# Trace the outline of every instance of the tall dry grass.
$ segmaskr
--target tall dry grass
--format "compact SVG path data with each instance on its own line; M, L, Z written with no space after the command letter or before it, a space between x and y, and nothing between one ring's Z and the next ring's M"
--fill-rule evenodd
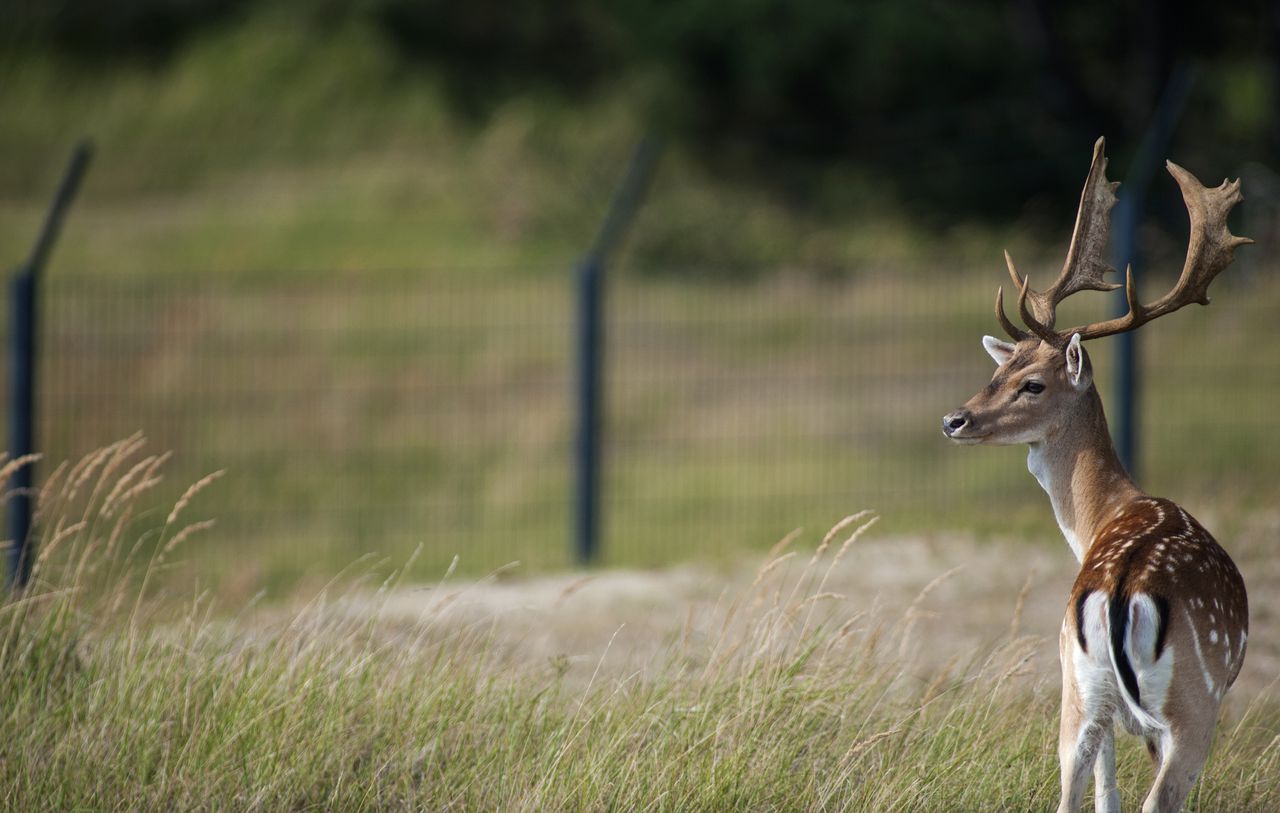
M503 645L496 623L459 623L446 609L466 585L429 593L416 620L383 611L385 599L403 589L396 578L372 584L359 564L293 611L223 609L199 592L179 602L166 595L179 544L202 524L181 522L211 480L193 486L175 507L152 508L146 498L163 471L164 455L146 455L140 438L130 438L57 470L40 495L40 553L32 586L0 608L0 801L6 809L146 809L893 810L1025 810L1049 808L1056 798L1055 734L1056 686L1027 667L1036 641L1012 632L995 646L943 660L919 650L911 632L924 598L902 616L885 618L872 608L852 615L828 586L834 568L853 557L875 517L856 515L834 527L811 553L792 534L771 551L750 585L726 593L715 608L670 631L670 646L643 665L619 668L608 644L583 675L558 662L528 662ZM1280 708L1261 700L1224 727L1191 810L1266 810L1280 807ZM1135 805L1150 771L1138 748L1121 749L1121 780L1128 805Z

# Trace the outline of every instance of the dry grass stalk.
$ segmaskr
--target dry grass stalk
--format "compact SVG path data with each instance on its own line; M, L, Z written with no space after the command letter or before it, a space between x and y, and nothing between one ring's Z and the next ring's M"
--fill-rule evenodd
M1015 639L1019 636L1026 598L1028 596L1035 578L1035 572L1029 574L1018 594L1015 602L1015 606L1010 629L1010 640Z
M821 601L830 600L843 600L848 597L843 594L832 592L824 592L811 595L801 601L797 608L801 607Z
M173 454L167 451L150 459L149 465L145 468L143 477L140 481L125 490L114 499L109 499L107 504L104 504L103 512L104 516L112 516L118 504L133 502L140 494L152 488L163 481L163 476L156 473L170 458Z
M68 476L69 487L65 501L69 503L74 500L81 487L85 485L98 469L119 446L119 441L118 443L91 452L79 461Z
M189 524L184 527L165 544L162 550L162 555L167 554L177 547L192 535L196 533L212 527L216 524L216 520L212 519Z
M136 432L132 436L107 447L112 450L98 477L97 481L86 503L85 518L89 516L93 506L107 483L111 482L112 477L118 469L139 450L146 444L141 432ZM118 481L113 489L119 487Z
M803 528L796 528L787 534L770 548L764 559L765 566L776 557L794 541L803 532Z
M34 453L21 456L15 459L7 461L0 469L0 487L10 479L14 473L23 467L34 463L42 459L42 455L38 453Z
M587 584L596 579L595 574L589 574L574 581L561 590L552 604L552 608L557 608L561 606L566 599L575 593Z
M36 502L33 517L38 522L43 518L53 502L53 495L61 493L58 486L59 482L69 469L68 461L64 460L59 463L42 484L36 497Z
M118 479L107 495L103 503L103 513L110 517L113 503L134 483L136 479L156 461L157 456L151 455L144 458L135 464ZM108 467L103 467L105 472ZM115 460L119 460L118 456Z
M788 560L795 556L796 551L790 551L767 562L758 572L756 577L751 586L754 587L759 585L769 573L776 569Z
M1029 648L1022 655L1017 658L1007 667L1002 671L995 684L995 689L998 690L1006 682L1011 678L1025 674L1028 671L1026 667L1033 657L1035 653L1034 648ZM1038 645L1040 639L1032 637L1031 642Z
M871 513L869 510L863 510L845 517L835 524L825 535L815 552L810 562L811 565L817 562L822 556L828 548L833 539L842 531L851 524L861 519Z
M828 565L812 593L822 593L833 571L853 542L878 521L878 517L871 510L862 510L845 518L839 522L828 532L820 546L820 551L825 549L836 536L850 525L869 516L872 517L858 527L841 545L836 554ZM810 605L809 611L801 628L802 636L808 631L813 618L814 606ZM809 562L810 569L819 560L820 552Z
M64 540L87 527L88 523L82 520L59 530L51 539L48 543L43 546L37 558L37 564L45 562Z
M679 651L687 656L689 643L694 628L695 616L695 608L694 604L690 603L686 611L686 615L681 634Z
M117 518L107 539L104 551L104 556L110 556L114 550L124 528L133 516L134 507L131 503L123 510Z
M856 529L844 542L833 558L832 566L838 563L855 541L861 537L864 533L878 522L880 517L878 515L872 517ZM871 512L865 511L856 516L864 516Z
M910 646L911 637L916 621L925 614L919 609L930 593L965 568L961 565L951 569L931 580L916 596L903 615L904 625L900 640L899 658L905 658Z
M207 475L189 486L176 503L165 521L165 525L171 525L190 501L206 487L227 473L225 469L220 469Z
M926 687L921 696L920 703L922 707L930 704L940 695L951 680L954 671L959 665L959 657L952 657L939 668L933 678Z

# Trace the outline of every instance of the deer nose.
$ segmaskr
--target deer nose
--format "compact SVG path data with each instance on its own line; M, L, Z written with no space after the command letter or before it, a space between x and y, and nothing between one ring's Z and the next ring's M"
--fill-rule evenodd
M959 410L943 417L942 421L944 434L949 436L966 427L971 423L971 414L966 410Z

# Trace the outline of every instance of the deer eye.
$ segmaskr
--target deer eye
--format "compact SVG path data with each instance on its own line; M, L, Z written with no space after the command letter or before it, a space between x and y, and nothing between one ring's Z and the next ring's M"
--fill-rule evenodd
M1032 380L1026 382L1018 392L1026 392L1032 394L1038 394L1044 391L1045 385L1038 381Z

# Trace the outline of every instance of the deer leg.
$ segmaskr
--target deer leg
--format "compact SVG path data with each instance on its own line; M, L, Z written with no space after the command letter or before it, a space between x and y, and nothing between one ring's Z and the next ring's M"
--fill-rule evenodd
M1156 771L1158 771L1162 763L1160 737L1153 735L1146 735L1144 739L1148 754Z
M1059 750L1061 779L1061 793L1058 813L1075 813L1079 810L1084 798L1090 772L1094 765L1102 739L1103 728L1094 722L1076 719L1069 722L1068 715L1064 714L1060 736Z
M1142 813L1176 813L1181 810L1207 758L1212 739L1212 728L1205 727L1202 734L1197 732L1196 736L1183 736L1176 739L1166 736L1161 744L1162 760L1153 785L1142 807Z
M1059 751L1061 778L1059 813L1075 813L1082 804L1090 775L1101 752L1102 758L1097 766L1099 811L1115 811L1119 806L1109 806L1115 794L1114 728L1115 686L1105 642L1105 620L1106 594L1096 593L1087 599L1079 614L1083 621L1081 635L1075 634L1073 621L1074 609L1064 620L1059 639L1059 647L1063 681Z
M1105 731L1111 731L1110 720L1100 721L1093 712L1095 704L1084 694L1091 694L1089 668L1082 662L1087 659L1065 624L1059 641L1063 679L1059 745L1061 792L1058 813L1074 813L1079 810L1084 798L1090 772L1093 767Z
M1103 726L1094 768L1095 813L1120 813L1120 796L1116 779L1116 762L1114 732L1114 726L1110 724Z

